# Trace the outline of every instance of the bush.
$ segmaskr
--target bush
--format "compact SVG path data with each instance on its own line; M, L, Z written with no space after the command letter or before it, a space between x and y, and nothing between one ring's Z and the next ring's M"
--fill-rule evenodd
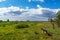
M7 19L7 22L9 22L9 19Z
M1 19L0 22L3 22Z
M16 27L16 29L24 28L28 28L30 26L27 24L19 24L21 25L17 24Z

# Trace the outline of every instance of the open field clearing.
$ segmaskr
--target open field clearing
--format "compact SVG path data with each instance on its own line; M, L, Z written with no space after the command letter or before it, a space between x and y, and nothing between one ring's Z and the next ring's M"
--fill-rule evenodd
M50 22L1 22L0 25L0 40L60 40L60 31L59 33L60 28L58 28L56 24L55 24L54 28L55 26L54 30ZM46 32L47 30L47 34ZM42 29L43 29L43 30L42 31Z

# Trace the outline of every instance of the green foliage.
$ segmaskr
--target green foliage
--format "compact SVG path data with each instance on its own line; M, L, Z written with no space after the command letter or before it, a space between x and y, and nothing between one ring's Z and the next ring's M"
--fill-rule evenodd
M9 19L7 19L7 22L9 22Z
M39 40L39 35L34 35L33 37L33 35L29 37L28 40Z
M30 26L27 24L17 24L16 27L16 29L27 28Z
M57 23L60 21L60 10L59 12L58 10L57 15L55 19Z
M60 38L60 28L57 27L57 25L55 25L55 29L53 29L51 23L47 22L1 22L0 25L0 40L59 40ZM48 36L42 32L41 27L42 29L42 27L47 30L51 35L52 33L52 36ZM4 28L4 26L5 26L5 27Z
M52 18L50 20L51 23L54 22Z
M60 26L60 11L58 11L57 14L56 18L56 22L59 28Z
M60 20L60 11L57 12L56 20Z
M1 19L0 22L3 22Z

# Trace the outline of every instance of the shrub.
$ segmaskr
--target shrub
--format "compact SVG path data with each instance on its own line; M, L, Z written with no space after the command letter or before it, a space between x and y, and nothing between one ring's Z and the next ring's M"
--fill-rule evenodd
M0 22L3 22L1 19Z
M24 28L28 28L30 26L27 24L19 24L21 25L17 24L16 27L16 29Z
M3 24L3 28L4 27L7 25Z
M9 19L7 19L7 22L9 22Z

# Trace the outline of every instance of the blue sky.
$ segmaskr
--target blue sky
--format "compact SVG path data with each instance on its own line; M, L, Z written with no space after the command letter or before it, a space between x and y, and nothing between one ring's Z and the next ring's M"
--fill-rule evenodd
M7 19L15 21L13 20L22 20L20 21L25 20L30 20L33 21L31 20L36 21L47 21L47 20L50 15L53 19L56 15L57 11L59 11L60 9L60 0L0 0L0 20L7 20Z
M25 8L27 6L31 8L37 8L36 4L37 5L41 5L43 7L48 8L52 8L57 9L55 8L60 8L60 4L59 6L60 2L60 0L46 0L42 1L38 0L31 0L29 3L29 0L7 0L0 2L0 7L8 7L12 5L13 6L15 6Z

